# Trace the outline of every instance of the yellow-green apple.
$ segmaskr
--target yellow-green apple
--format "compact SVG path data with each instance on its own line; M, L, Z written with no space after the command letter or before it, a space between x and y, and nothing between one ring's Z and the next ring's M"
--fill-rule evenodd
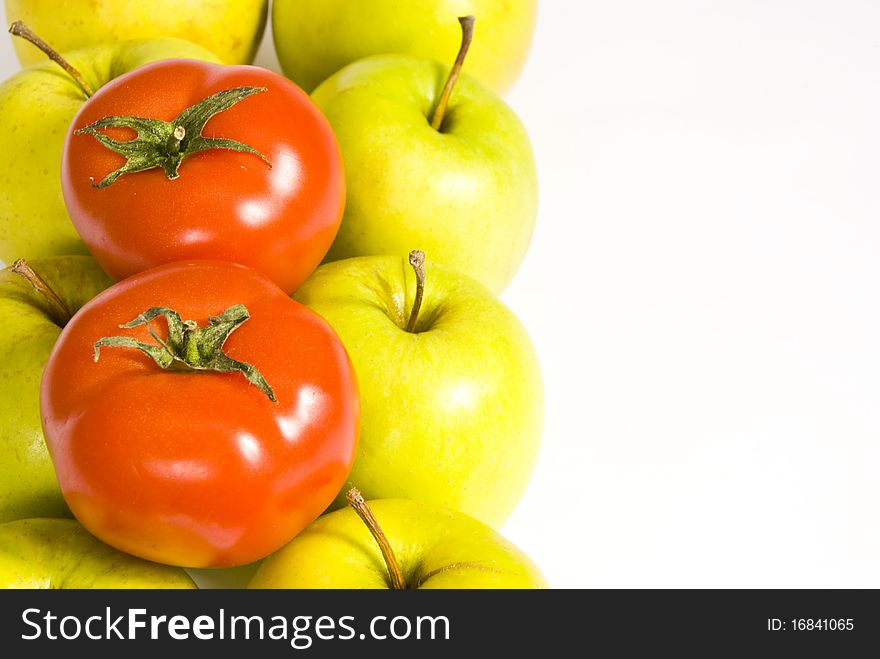
M39 589L99 589L146 588L191 589L196 587L185 571L179 568L154 563L128 555L105 544L90 534L77 521L66 519L33 518L0 524L0 588Z
M405 498L451 507L497 527L505 520L526 488L539 447L543 413L543 392L538 362L527 333L510 310L477 281L429 262L423 271L423 253L414 250L409 268L406 257L388 256L359 257L322 265L295 294L295 298L323 316L338 334L351 357L360 387L362 411L359 444L349 482L358 486L368 499ZM342 493L333 504L338 508L346 503Z
M59 490L53 465L44 442L39 405L40 380L44 366L67 318L93 297L110 285L111 280L89 256L70 256L33 260L29 266L20 261L0 271L0 353L0 522L33 517L57 517L71 515Z
M69 124L88 97L73 77L43 56L44 62L20 72L0 84L0 150L0 260L8 263L22 255L34 258L88 253L69 218L62 195L60 171L64 141ZM167 58L184 57L216 62L217 58L202 47L177 39L152 39L96 46L63 54L64 58L81 73L87 86L95 90L117 77L149 62ZM23 45L39 54L39 50L28 42Z
M534 29L537 0L424 0L403 3L396 0L274 0L272 10L272 28L278 57L285 74L305 89L310 90L333 73L355 60L376 54L397 53L441 61L449 61L456 52L459 36L454 20L456 16L475 15L479 20L479 42L475 47L468 67L471 74L498 93L506 92L517 78L526 60Z
M104 45L135 39L163 37L182 38L200 45L212 52L224 62L232 64L252 63L263 34L267 16L268 0L64 0L5 0L7 24L19 20L26 23L57 49L65 51L96 45ZM43 61L40 53L23 42L16 42L15 47L20 63L27 66Z
M347 185L346 205L342 225L325 261L372 254L404 253L417 244L434 260L478 279L496 293L501 291L515 274L529 246L537 211L537 181L533 153L524 127L509 107L481 84L458 72L468 37L453 70L438 63L400 55L382 55L360 60L342 69L319 86L311 96L330 121L342 149Z
M322 516L279 551L265 559L249 584L249 588L455 588L510 588L525 589L546 587L546 582L538 569L526 555L490 527L464 514L410 500L392 499L365 502L358 491L348 493L353 509L340 510Z

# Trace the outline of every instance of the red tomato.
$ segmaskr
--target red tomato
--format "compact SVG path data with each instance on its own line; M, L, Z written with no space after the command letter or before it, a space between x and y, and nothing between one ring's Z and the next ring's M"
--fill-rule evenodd
M191 259L220 259L241 263L261 271L288 293L296 289L322 260L338 230L344 208L345 192L340 150L328 122L304 92L282 76L259 67L218 65L194 60L174 59L149 64L122 76L101 88L84 104L67 133L62 162L62 188L71 220L94 256L111 276L120 279L162 263ZM214 148L189 155L178 168L179 178L170 180L162 168L123 174L106 188L94 187L110 173L126 164L127 157L107 148L92 134L74 132L108 116L133 116L172 122L186 109L219 92L245 86L265 88L211 117L204 126L202 136L236 141L257 150L271 165L253 153ZM131 140L137 133L128 127L102 128L99 133L119 141ZM183 146L199 135L192 131L183 137Z
M154 561L189 567L223 567L255 561L284 545L330 504L345 482L355 454L360 409L355 376L345 349L329 325L318 315L294 301L270 281L249 268L225 262L200 261L162 265L114 285L82 308L65 327L45 368L41 386L41 412L46 440L64 497L79 521L100 539L124 551ZM185 372L164 369L136 348L104 345L96 363L93 345L105 336L127 336L152 345L160 345L144 325L129 329L118 328L153 306L169 307L203 328L209 319L235 304L243 304L251 316L230 334L223 348L230 358L252 364L273 390L277 403L239 372ZM159 316L149 324L163 342L171 341L165 319Z

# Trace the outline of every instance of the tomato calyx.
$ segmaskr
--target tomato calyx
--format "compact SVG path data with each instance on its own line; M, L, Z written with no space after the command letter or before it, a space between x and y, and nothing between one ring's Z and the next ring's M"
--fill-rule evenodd
M246 98L255 94L267 91L266 87L243 86L218 92L187 108L172 122L133 116L107 116L75 131L75 135L90 135L108 149L126 157L126 164L107 175L104 179L97 183L92 180L92 187L105 188L111 185L122 175L161 167L169 180L178 179L180 164L189 156L204 150L221 149L248 153L258 156L271 168L271 163L264 155L252 147L232 139L205 137L201 132L210 118L230 108ZM130 140L116 140L99 131L103 129L119 127L133 129L138 135Z
M245 305L235 304L216 316L209 317L209 326L199 327L195 321L182 319L178 312L166 307L155 307L148 309L129 322L118 326L127 329L144 325L158 345L141 342L130 336L113 336L100 338L94 345L94 361L98 362L101 347L123 347L136 348L149 357L162 369L186 372L241 372L250 383L267 395L272 402L277 402L273 389L252 364L235 360L224 353L222 348L229 335L250 317ZM163 341L149 324L159 316L165 317L168 328L167 339Z

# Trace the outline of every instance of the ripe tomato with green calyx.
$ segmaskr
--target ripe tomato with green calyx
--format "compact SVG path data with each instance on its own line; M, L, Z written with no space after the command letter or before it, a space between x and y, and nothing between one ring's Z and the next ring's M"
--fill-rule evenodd
M163 265L119 282L86 304L64 328L46 365L41 384L41 415L45 437L64 498L79 521L98 538L124 551L149 560L187 567L224 567L252 562L278 549L312 521L329 505L344 484L354 459L359 421L359 401L355 376L346 351L332 329L320 316L294 301L267 278L244 266L218 261L194 261Z
M265 274L289 294L319 265L338 231L344 207L345 189L340 150L329 124L308 96L292 82L269 70L251 66L229 66L185 59L170 59L143 66L110 82L90 97L73 120L66 137L62 161L62 190L71 219L92 254L112 277L120 279L162 263L191 259L219 259L245 264Z

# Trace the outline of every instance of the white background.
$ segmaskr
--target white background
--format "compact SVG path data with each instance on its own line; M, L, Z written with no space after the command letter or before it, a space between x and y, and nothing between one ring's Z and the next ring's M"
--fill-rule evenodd
M745 0L714 1L657 0L589 2L543 0L530 61L508 100L530 131L538 162L541 200L537 227L526 262L503 298L529 328L543 364L547 402L544 442L534 480L503 531L535 560L555 587L880 587L880 295L880 127L880 4L873 1ZM9 39L0 39L0 78L18 69ZM257 63L278 69L268 33Z

